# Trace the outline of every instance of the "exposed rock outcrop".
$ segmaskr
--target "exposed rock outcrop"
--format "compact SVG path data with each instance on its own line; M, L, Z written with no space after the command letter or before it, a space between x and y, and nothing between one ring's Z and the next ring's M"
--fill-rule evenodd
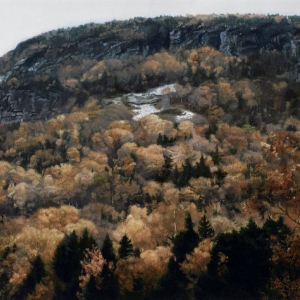
M226 54L239 56L245 59L250 56L265 51L279 51L289 62L289 78L296 79L300 78L300 29L297 17L281 18L274 16L267 16L263 17L248 15L242 17L232 16L196 17L163 17L152 19L136 18L128 21L112 22L101 24L91 24L69 29L61 29L43 34L23 42L0 59L0 123L18 122L28 120L46 119L65 109L66 101L70 93L75 96L79 105L86 101L86 91L89 87L79 87L77 82L70 82L67 91L58 80L58 75L63 65L77 66L87 61L99 61L105 59L126 59L133 56L145 57L163 50L174 51L178 48L189 49L210 46ZM100 84L106 84L109 92L115 85L113 74L109 79L103 72ZM157 84L162 83L158 77L153 82ZM139 83L132 86L137 89L141 88Z

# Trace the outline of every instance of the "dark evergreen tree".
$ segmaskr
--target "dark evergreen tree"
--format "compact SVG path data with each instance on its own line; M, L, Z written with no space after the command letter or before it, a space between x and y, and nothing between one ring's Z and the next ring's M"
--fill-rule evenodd
M280 216L277 221L275 221L270 218L267 219L263 226L263 228L265 231L269 236L276 236L280 242L286 241L285 240L286 236L291 234L292 233L290 229L287 225L284 224L284 220L282 216Z
M141 250L139 248L135 248L133 252L134 257L135 257L139 258L141 253Z
M133 287L132 291L128 292L124 295L124 299L129 300L135 300L148 299L146 298L145 297L144 282L142 278L140 277L138 277L133 279Z
M200 162L196 164L196 167L194 171L194 176L195 178L202 177L211 178L211 174L210 169L208 166L206 166L204 157L201 154Z
M186 231L194 231L194 222L193 224L192 219L190 213L187 213L185 219L185 227Z
M216 178L216 182L219 187L220 187L224 180L227 174L227 173L223 171L219 168L217 172L214 173L214 174Z
M40 255L36 255L38 256L33 260L32 264L32 268L31 269L34 274L35 279L37 283L41 282L43 277L47 274L46 273L44 263Z
M170 299L183 300L188 299L187 292L186 288L188 283L188 280L185 275L181 269L180 264L176 261L175 261L174 257L171 257L168 264L168 270L166 274L161 278L158 284L158 288L152 294L149 299Z
M101 299L104 300L115 300L119 299L119 297L120 291L118 282L114 275L112 268L107 264L108 263L104 264L103 269L100 276L101 280L100 287L99 285L99 281L93 276L91 276L84 290L84 298L87 300Z
M114 262L116 258L113 247L113 244L108 234L106 234L105 238L102 245L101 250L100 248L103 257L106 261L107 262Z
M185 186L187 186L190 179L193 175L193 168L189 160L190 159L186 159L184 164L182 165L183 169L183 171L179 174L177 178L176 185L179 189Z
M81 261L84 257L84 254L86 250L87 249L92 250L94 245L96 247L97 247L97 243L95 239L89 233L87 229L88 228L85 228L81 237L80 237L78 246L79 248L79 256Z
M183 187L187 186L190 178L188 174L184 172L182 172L177 179L176 186L177 187L180 189Z
M5 247L3 252L2 255L2 259L6 259L8 255L9 255L11 251L10 247Z
M206 139L209 139L211 134L215 134L218 130L218 127L216 123L210 123L209 126L208 130L205 133L205 134Z
M163 136L160 132L157 139L157 145L160 145L164 147L172 146L176 140L176 138L169 138L164 134Z
M131 240L127 237L126 233L122 238L119 244L119 246L120 246L118 250L119 258L122 259L126 259L134 254L133 246Z
M162 135L160 132L157 139L157 145L163 145L164 140Z
M216 151L212 154L212 158L214 165L219 165L220 163L221 156L220 155L218 148L218 146L216 146Z
M0 299L9 299L9 291L6 286L7 286L8 282L9 282L9 278L7 274L6 273L2 273L0 276Z
M177 182L180 175L180 173L178 169L177 165L176 165L174 170L172 174L172 181L177 187Z
M58 278L62 281L66 283L71 281L74 272L79 274L80 263L78 241L78 236L74 230L70 235L66 236L62 242L58 246L55 252L53 262L53 268Z
M111 300L115 300L119 299L120 290L118 282L114 275L113 270L113 269L109 267L109 264L105 264L101 273L102 282L101 283L101 288L97 293L99 297L98 298L94 297L89 299L96 299Z
M164 157L164 168L168 169L168 170L172 169L172 159L168 156L164 154L163 153Z
M81 272L80 257L78 236L74 230L70 235L66 236L63 240L58 246L54 254L53 263L53 269L58 279L62 281L65 285L65 289L63 290L61 295L56 296L68 299L76 299L76 293L78 289L79 283L79 276Z
M210 169L205 163L205 161L203 157L204 156L201 156L200 161L200 168L202 172L200 176L206 177L207 178L211 178L211 174Z
M186 159L185 162L185 164L183 164L183 174L184 172L187 176L191 178L193 174L193 168L191 164L189 159Z
M173 242L173 246L172 250L176 258L176 261L179 263L183 262L186 258L186 254L188 254L192 252L194 248L198 245L199 241L199 237L195 231L194 230L194 225L192 221L191 216L188 212L185 219L185 230L180 232L174 237Z
M234 231L230 233L221 234L212 252L211 262L208 267L208 274L210 278L209 284L203 285L203 281L199 280L199 286L202 290L202 297L209 295L215 297L230 299L260 299L260 294L265 290L270 278L270 271L272 265L271 260L272 253L268 236L264 230L257 227L254 221L250 219L249 224L238 232ZM230 294L231 298L225 298L229 296Z
M198 232L199 236L201 241L207 238L209 238L213 237L215 232L213 228L212 228L210 223L208 219L207 221L206 215L204 214L199 221Z
M18 299L26 299L28 294L32 293L35 289L36 284L41 282L43 277L46 275L44 264L39 254L31 263L31 268L29 273L24 280L19 290L15 296Z
M156 181L161 182L165 182L169 180L171 175L172 164L172 159L166 155L164 154L163 153L164 159L164 164L161 171L159 173L156 177Z
M86 285L84 292L84 298L87 300L97 299L101 299L100 296L100 290L97 286L97 282L95 277L92 274L87 284Z

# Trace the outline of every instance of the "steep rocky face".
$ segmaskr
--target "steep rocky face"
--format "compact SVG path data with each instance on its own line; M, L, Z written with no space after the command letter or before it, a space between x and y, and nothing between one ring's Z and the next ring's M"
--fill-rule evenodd
M2 124L8 124L18 122L27 121L46 120L52 116L58 113L62 113L63 111L59 112L57 108L58 105L61 100L61 95L57 93L50 93L45 97L40 93L33 91L19 90L15 91L13 90L6 93L0 91L0 119Z
M57 78L62 64L81 64L85 60L99 61L105 59L126 59L134 55L145 57L152 55L162 50L173 51L178 48L189 49L195 49L205 46L210 46L224 53L239 56L246 58L258 52L277 50L290 60L290 76L294 79L299 78L298 63L300 56L300 27L297 19L283 19L279 21L272 17L258 18L217 17L206 20L187 18L162 17L153 19L143 19L139 18L123 22L112 22L101 25L93 24L43 34L21 43L15 49L0 59L0 82L5 83L0 94L0 119L2 123L41 119L48 117L63 109L61 105L69 92L64 90L59 84ZM36 78L36 75L46 79L34 85L30 83L30 78ZM15 78L19 79L19 83L14 82Z
M189 27L187 26L181 29L177 29L170 33L172 46L175 47L183 46L188 49L209 46L213 47L224 53L238 55L248 55L261 50L267 51L276 50L288 52L291 54L296 51L298 56L300 55L299 51L300 43L299 39L300 30L295 25L284 20L276 24L273 20L265 20L265 22L259 23L254 26L251 23L231 25L221 21L218 26L206 26L202 24L197 24Z
M53 67L71 57L75 59L83 58L101 60L107 58L125 59L132 55L140 55L144 57L156 53L163 49L168 50L180 47L189 49L210 46L222 52L238 55L247 54L262 50L275 50L295 52L299 55L299 49L300 29L295 22L289 22L284 19L276 23L273 18L260 19L249 21L245 19L237 19L233 22L229 22L226 18L217 18L208 23L201 20L196 20L193 25L189 25L190 17L183 20L170 17L166 19L162 18L144 20L139 22L135 21L118 23L117 29L112 25L107 27L99 25L82 32L78 28L76 34L71 33L77 29L67 29L51 33L44 34L21 43L15 49L0 59L0 74L5 76L9 72L34 72L45 69L48 74Z

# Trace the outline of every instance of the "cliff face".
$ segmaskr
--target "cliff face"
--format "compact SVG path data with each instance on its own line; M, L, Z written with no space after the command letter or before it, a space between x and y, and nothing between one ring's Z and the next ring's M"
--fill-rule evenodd
M210 46L224 53L239 56L245 59L254 54L264 51L276 50L284 55L290 62L290 78L298 79L298 62L300 58L300 29L296 19L283 19L279 21L272 17L258 18L240 18L231 16L210 18L205 20L189 18L178 18L164 17L152 19L136 19L124 22L113 22L101 25L91 24L83 26L46 33L21 43L13 50L0 59L0 83L2 83L2 90L0 94L0 121L4 123L47 118L60 109L69 92L61 87L57 78L60 69L63 64L81 65L84 60L100 61L104 59L127 59L133 55L145 57L152 55L162 50L173 51L179 48L188 49L195 49L205 46ZM49 78L34 86L28 83L30 78L35 78L37 76ZM14 85L15 78L19 82Z
M19 90L12 90L7 92L0 92L0 119L1 123L6 124L25 121L28 120L33 121L42 120L40 119L46 120L50 117L57 113L63 113L63 109L61 112L57 109L62 96L58 93L49 93L45 96L37 91Z
M254 26L250 23L231 25L224 22L217 26L203 26L196 25L191 28L185 28L177 30L171 33L171 39L174 46L183 46L187 48L199 48L207 45L215 48L225 53L237 55L249 55L260 50L268 51L273 50L284 51L290 55L294 50L299 57L299 29L295 24L289 23L286 19L278 23L271 20L264 20L266 21L257 24L253 24Z

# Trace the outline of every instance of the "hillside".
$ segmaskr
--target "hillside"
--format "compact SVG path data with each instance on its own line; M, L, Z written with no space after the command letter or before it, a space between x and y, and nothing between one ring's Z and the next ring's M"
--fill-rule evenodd
M2 123L18 122L22 120L41 120L57 115L58 111L67 111L69 99L75 98L75 103L80 105L86 101L89 96L110 96L117 93L145 91L148 87L155 87L164 83L179 82L197 84L210 77L229 77L233 79L249 78L254 79L262 77L273 78L277 75L294 80L298 78L299 42L299 17L284 18L279 16L266 17L252 15L244 16L230 16L168 17L149 19L136 18L128 21L119 22L115 21L103 24L91 24L69 29L63 29L43 34L21 43L13 50L0 59L1 96L0 118ZM198 49L207 46L217 50L225 56L231 55L239 59L230 63L222 70L208 70L196 61L196 57L188 59L192 49ZM152 55L168 51L171 60L167 65L161 64L158 57L151 60ZM151 61L155 62L156 66L151 65ZM197 70L192 69L197 65ZM189 55L185 50L190 51Z
M228 299L299 299L300 270L299 266L300 162L300 82L300 17L212 15L214 16L139 18L120 22L114 21L103 24L91 24L45 33L23 42L0 60L0 299Z

